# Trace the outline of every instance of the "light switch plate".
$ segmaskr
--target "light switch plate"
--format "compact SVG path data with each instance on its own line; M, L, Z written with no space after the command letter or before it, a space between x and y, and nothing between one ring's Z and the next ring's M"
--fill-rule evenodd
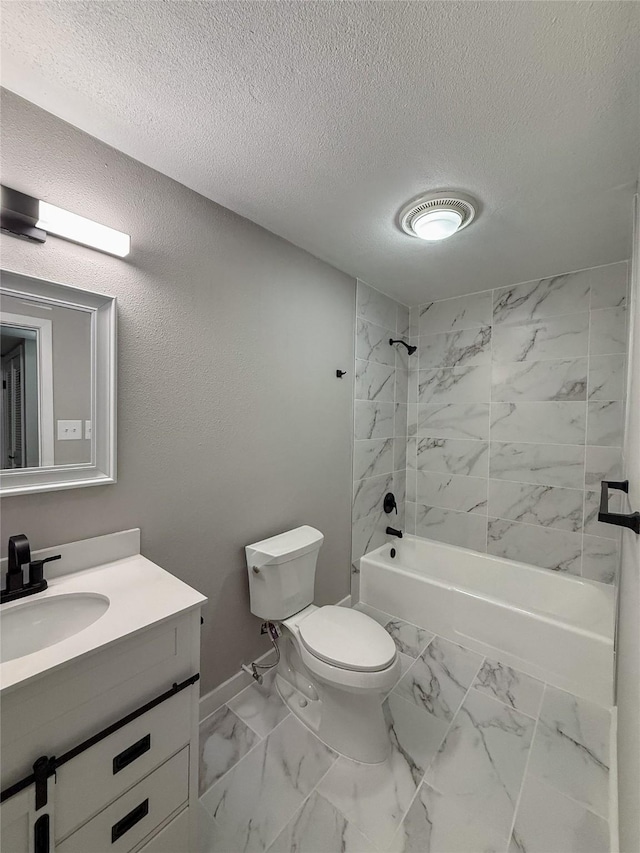
M84 439L92 439L92 424L91 420L85 420L84 425Z
M57 440L73 440L82 439L82 420L57 420Z

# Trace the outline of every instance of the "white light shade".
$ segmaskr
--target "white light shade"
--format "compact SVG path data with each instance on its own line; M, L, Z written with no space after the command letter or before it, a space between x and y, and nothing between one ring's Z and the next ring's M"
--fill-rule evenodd
M441 240L451 236L459 229L462 223L462 217L457 211L444 209L436 209L424 213L415 217L411 222L411 226L417 237L424 240L431 241Z
M130 236L124 233L98 223L43 201L39 201L39 217L36 227L54 235L82 244L119 257L124 257L130 253Z

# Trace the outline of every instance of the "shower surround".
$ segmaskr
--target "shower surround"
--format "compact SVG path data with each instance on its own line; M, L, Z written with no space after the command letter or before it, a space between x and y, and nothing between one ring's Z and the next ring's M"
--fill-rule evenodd
M409 340L409 309L358 280L357 286L354 427L352 561L383 544L388 538L385 533L387 525L402 528L404 524L407 430L408 365L410 357L403 346L389 344L389 338ZM386 515L382 508L383 496L390 490L396 495L398 514Z
M410 311L410 343L418 345L417 360L409 362L406 530L421 536L605 583L614 582L618 564L619 529L597 522L600 479L620 477L625 382L627 263L623 262L421 305ZM618 495L609 504L619 510Z

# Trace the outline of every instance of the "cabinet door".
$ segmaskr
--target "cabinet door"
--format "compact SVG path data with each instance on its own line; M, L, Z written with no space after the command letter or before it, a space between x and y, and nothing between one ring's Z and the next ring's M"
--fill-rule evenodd
M35 812L35 791L32 785L9 799L0 806L0 853L48 853L53 850L53 821L50 795L48 805ZM51 792L51 784L49 784L49 795Z

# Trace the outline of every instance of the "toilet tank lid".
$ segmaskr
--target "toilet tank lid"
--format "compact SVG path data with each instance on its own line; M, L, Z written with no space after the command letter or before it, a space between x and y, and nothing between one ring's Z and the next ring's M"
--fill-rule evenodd
M324 539L323 534L311 526L304 525L245 547L247 562L249 566L257 565L262 566L269 564L278 564L287 562L321 547Z

